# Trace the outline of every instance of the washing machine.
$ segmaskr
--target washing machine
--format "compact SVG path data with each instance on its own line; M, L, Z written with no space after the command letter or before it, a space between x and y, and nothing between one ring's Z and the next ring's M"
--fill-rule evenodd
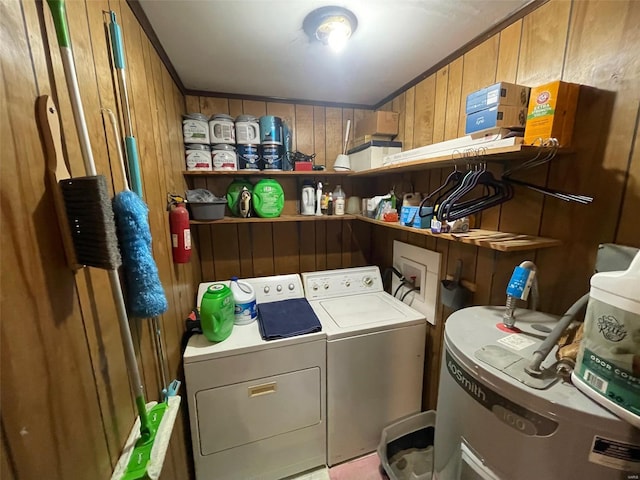
M323 331L288 338L266 341L262 339L257 321L246 325L235 325L230 336L222 342L212 343L200 334L190 338L183 357L195 470L197 480L275 480L323 465L326 458L326 336ZM305 297L300 276L296 274L246 279L255 291L258 304ZM199 305L210 282L199 285L197 301Z
M505 330L502 326L503 307L472 307L455 312L447 319L439 387L435 435L434 480L562 480L573 479L596 480L626 480L640 478L640 431L618 418L583 394L571 384L550 373L537 378L526 374L524 367L528 366L534 353L559 319L551 315L524 310L516 310L516 332ZM542 364L548 372L554 372L555 349Z
M421 404L425 351L426 317L384 291L379 269L375 266L303 273L302 277L306 296L319 319L327 339L327 463L331 466L373 451L377 448L383 428L401 418L420 412Z

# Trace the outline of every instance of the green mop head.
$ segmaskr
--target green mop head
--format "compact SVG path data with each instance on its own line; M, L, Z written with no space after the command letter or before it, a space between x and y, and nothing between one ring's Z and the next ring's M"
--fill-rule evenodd
M146 479L155 480L159 478L161 473L176 417L178 412L181 400L181 396L171 396L163 403L150 402L147 406L148 415L152 428L152 436L146 441L142 441L140 434L140 421L138 417L127 440L122 454L112 474L111 480L129 480Z

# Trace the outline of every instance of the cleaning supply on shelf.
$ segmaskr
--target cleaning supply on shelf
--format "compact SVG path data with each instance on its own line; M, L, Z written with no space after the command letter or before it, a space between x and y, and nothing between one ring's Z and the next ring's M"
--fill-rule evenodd
M279 217L284 207L284 192L280 184L275 179L263 179L256 183L253 190L253 208L258 216L264 218L270 218Z
M322 207L323 193L322 188L323 190L323 186L322 182L317 181L316 194L316 211L315 215L318 216L322 216Z
M232 292L235 306L234 317L234 325L245 325L251 323L257 319L256 294L254 289L249 283L238 280L238 277L232 277L231 279L230 288Z
M345 194L341 187L341 185L337 185L333 193L334 210L334 214L339 216L340 215L344 215L345 211Z
M220 342L229 337L232 332L235 318L234 313L235 308L232 290L223 283L214 283L208 287L203 297L200 309L201 325L203 333L207 339L213 342Z
M572 380L575 386L592 399L635 427L640 429L640 254L638 252L626 271L596 273L591 279L590 297L587 308L583 337L577 359L576 367L572 374Z
M236 217L240 217L239 202L240 194L245 187L249 192L253 192L253 184L246 179L236 178L232 182L227 188L226 197L228 205L232 215Z

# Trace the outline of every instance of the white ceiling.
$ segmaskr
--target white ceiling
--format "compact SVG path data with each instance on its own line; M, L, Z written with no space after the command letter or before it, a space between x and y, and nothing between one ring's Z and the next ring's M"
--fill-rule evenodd
M405 85L461 47L528 4L533 0L349 0L334 3L329 0L138 0L186 89L235 94L328 102L374 105ZM302 29L304 17L315 8L328 5L339 5L350 9L358 19L357 29L344 50L337 54L318 42L311 42Z

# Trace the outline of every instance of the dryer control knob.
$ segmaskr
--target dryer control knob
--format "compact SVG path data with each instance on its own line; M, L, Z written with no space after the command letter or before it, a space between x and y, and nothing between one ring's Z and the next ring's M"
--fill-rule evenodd
M363 278L363 284L368 287L372 285L373 283L373 278L369 276L367 276Z
M316 291L317 291L319 287L318 286L317 284L314 284L312 287L313 290Z
M329 288L329 284L327 283L326 282L323 286L325 290L328 290Z
M346 283L344 283L346 287L349 287L350 285L350 281L348 280L346 281L344 282Z
M292 283L291 282L288 286L289 290L292 291L295 289L295 285Z
M264 289L264 293L267 294L270 292L270 288L269 286L265 286Z
M282 291L282 287L281 285L277 285L276 289L279 293L280 292Z

